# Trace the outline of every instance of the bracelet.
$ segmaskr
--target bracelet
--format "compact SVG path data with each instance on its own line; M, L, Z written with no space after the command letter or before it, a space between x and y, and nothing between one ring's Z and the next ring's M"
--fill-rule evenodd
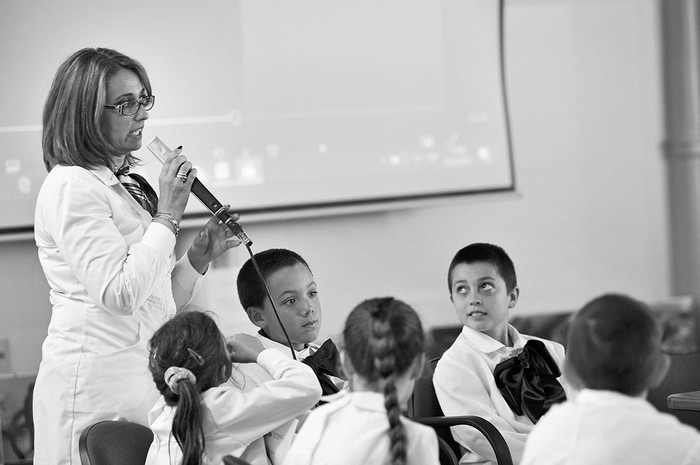
M175 236L177 237L179 233L180 229L179 224L172 214L164 212L157 212L153 218L158 218L166 221L173 226Z

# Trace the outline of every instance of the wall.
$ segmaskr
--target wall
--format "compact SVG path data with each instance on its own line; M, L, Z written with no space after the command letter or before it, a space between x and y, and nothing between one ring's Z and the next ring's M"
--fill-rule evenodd
M471 197L395 210L305 218L268 220L242 219L256 251L271 247L288 247L301 253L309 262L317 279L324 308L323 337L337 333L350 309L363 298L392 294L412 304L423 316L426 326L451 324L457 321L447 297L446 268L456 249L476 240L501 244L511 255L518 271L521 297L515 312L530 313L576 308L600 292L623 291L646 300L669 295L669 254L664 164L660 148L662 128L658 14L657 0L509 0L506 9L506 60L517 187L517 193ZM50 315L46 286L31 239L0 243L0 293L4 296L0 316L0 334L10 338L13 370L36 370L40 357L39 347ZM211 269L197 303L217 311L226 332L249 328L235 296L235 276L247 253L237 249Z

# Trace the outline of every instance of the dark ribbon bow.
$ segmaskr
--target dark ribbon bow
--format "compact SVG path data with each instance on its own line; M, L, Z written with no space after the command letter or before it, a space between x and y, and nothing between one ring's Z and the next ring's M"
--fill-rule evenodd
M307 364L315 373L321 386L323 395L338 393L339 389L333 382L329 376L339 377L339 354L335 345L331 339L328 339L320 346L318 350L303 360L303 363Z
M541 340L529 340L525 345L521 353L500 363L495 367L494 376L496 384L512 411L518 415L526 415L535 424L549 409L553 405L566 400L565 392L557 378L561 375L561 371Z

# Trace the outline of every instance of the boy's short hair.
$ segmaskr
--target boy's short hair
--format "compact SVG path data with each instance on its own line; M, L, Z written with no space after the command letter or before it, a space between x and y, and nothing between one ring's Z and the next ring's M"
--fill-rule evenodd
M249 258L243 265L240 270L237 277L237 289L240 302L244 310L252 306L262 307L267 295L264 286L256 272L252 258ZM255 260L266 282L270 275L282 268L294 266L301 263L311 272L310 268L306 261L298 254L290 250L279 248L273 248L258 253L254 255Z
M492 264L496 269L505 282L507 292L510 292L517 287L517 279L513 262L504 249L496 245L485 243L473 243L459 250L455 255L450 264L448 274L448 288L451 295L452 289L452 281L451 276L454 269L457 265L464 263L468 264L478 262L486 262Z
M616 391L624 394L636 396L645 391L649 386L660 353L661 337L660 327L646 304L624 295L616 294L607 294L592 300L574 315L570 327L567 346L567 361L587 388L591 389Z

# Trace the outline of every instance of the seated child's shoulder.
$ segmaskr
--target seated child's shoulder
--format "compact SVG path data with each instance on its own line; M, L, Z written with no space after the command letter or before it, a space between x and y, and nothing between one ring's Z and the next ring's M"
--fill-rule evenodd
M550 340L535 336L521 334L521 336L525 342L532 340L536 340L542 342L550 353L554 357L559 361L560 359L563 360L565 354L565 350L563 345L558 342Z

